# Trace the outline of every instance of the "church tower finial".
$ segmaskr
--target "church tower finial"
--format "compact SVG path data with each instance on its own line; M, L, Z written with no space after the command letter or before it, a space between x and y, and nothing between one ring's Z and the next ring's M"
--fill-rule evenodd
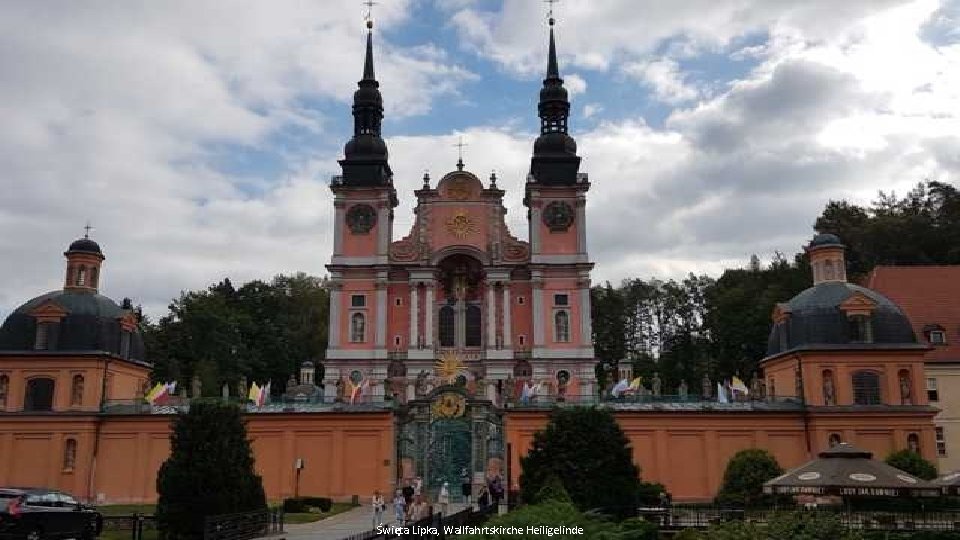
M354 135L344 148L344 159L340 161L343 172L341 183L346 186L392 186L392 172L388 163L388 153L386 144L381 135L381 125L383 117L383 101L375 75L372 36L373 22L368 11L366 18L367 31L363 73L354 96L352 112L354 119ZM367 2L368 8L374 2Z
M538 111L541 122L541 135L536 139L530 172L536 182L557 185L570 185L575 184L580 161L576 154L577 148L575 140L568 135L568 122L570 107L567 90L563 87L563 81L559 73L554 32L555 20L552 15L552 5L554 1L550 1L551 7L549 19L549 42L547 71L540 94Z

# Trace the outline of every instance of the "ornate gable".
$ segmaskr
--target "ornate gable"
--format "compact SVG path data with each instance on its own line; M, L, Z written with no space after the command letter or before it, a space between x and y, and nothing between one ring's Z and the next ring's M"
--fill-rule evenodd
M58 322L69 313L67 310L52 300L48 300L31 311L29 315L35 318L38 323L43 322Z
M869 315L877 306L876 302L861 292L856 292L840 304L839 308L849 316L856 315Z

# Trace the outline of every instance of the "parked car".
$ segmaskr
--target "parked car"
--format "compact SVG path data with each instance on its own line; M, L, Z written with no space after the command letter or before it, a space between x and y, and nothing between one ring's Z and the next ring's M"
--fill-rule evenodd
M29 540L45 540L59 538L71 538L90 540L99 535L102 529L102 515L92 507L82 504L69 494L53 490L37 488L0 488L0 538L15 538Z

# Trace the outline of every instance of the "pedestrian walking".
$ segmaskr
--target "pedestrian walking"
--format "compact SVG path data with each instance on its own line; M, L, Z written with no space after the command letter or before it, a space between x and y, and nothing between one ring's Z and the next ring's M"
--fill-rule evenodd
M373 528L383 525L383 515L385 508L385 504L384 499L380 491L376 490L372 499L373 515Z
M410 479L406 479L404 482L404 487L402 488L402 492L404 497L406 506L409 507L413 503L413 499L415 494L415 490Z
M440 490L437 501L439 503L441 512L445 517L448 513L448 509L450 498L448 483L444 482Z
M466 467L463 467L460 474L461 484L461 493L466 504L469 505L471 504L471 494L472 490L470 473Z
M418 494L414 499L414 503L407 510L408 521L415 523L416 522L429 517L429 508L423 496Z
M481 486L478 495L478 505L480 509L487 507L490 503L490 499L489 492L486 486Z
M406 501L402 491L402 490L397 489L395 495L393 502L395 513L395 520L398 525L402 525L405 517Z

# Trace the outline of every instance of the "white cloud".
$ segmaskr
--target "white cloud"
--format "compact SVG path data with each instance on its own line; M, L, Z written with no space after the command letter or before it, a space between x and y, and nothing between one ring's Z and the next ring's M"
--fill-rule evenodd
M598 103L588 103L583 106L582 115L585 119L588 119L603 111L603 106Z
M572 99L581 94L587 90L587 83L579 74L569 74L563 76L564 81L564 85L568 92L570 99Z
M695 86L684 81L684 75L681 71L677 62L669 58L663 58L646 62L634 62L626 64L623 68L627 74L641 81L652 89L652 96L659 101L671 104L677 104L694 100L700 96L700 92Z

